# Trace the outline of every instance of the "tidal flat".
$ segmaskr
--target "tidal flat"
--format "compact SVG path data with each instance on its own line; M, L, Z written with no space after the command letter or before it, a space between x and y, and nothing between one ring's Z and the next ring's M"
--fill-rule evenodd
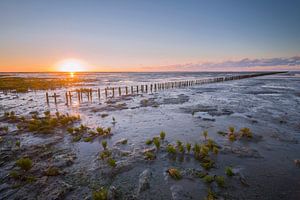
M65 105L64 92L84 87L91 88L131 85L169 80L171 81L224 76L233 73L86 73L76 75L79 81L63 83L52 88L48 83L41 88L31 88L28 84L22 92L11 86L8 91L0 91L0 199L154 199L172 199L176 200L195 199L287 199L292 200L300 199L300 86L300 75L290 71L289 73L200 85L183 88L176 88L149 93L130 94L122 97L106 98L101 92L101 98L93 97L92 101L83 100L80 104L75 97L69 105ZM20 79L46 79L64 78L65 74L5 74L0 77L1 85L5 86L4 80L13 77ZM61 94L56 105L52 100L46 105L45 92Z

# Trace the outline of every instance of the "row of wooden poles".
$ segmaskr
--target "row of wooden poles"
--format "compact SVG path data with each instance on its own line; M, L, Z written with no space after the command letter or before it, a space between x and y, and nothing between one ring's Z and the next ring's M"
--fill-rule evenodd
M142 93L151 93L156 92L160 90L163 90L175 88L180 88L211 83L214 83L226 81L236 80L255 77L276 74L285 72L266 72L264 73L257 73L240 75L234 76L220 77L204 79L195 80L173 81L172 82L156 83L131 86L115 87L108 87L104 88L104 92L105 98L113 98L117 96L132 95ZM86 96L88 101L93 101L93 93L97 93L97 97L100 101L101 96L101 92L100 88L98 89L89 89L83 88L65 92L65 97L66 105L72 104L72 97L77 96L78 102L83 102L83 97ZM54 103L57 104L57 98L61 96L57 94L50 95L46 91L46 101L49 105L49 98L54 98ZM118 93L118 95L115 94Z

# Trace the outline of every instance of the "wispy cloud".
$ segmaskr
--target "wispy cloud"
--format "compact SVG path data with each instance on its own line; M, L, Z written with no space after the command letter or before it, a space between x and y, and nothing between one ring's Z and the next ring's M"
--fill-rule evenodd
M170 70L249 70L247 69L253 70L258 69L262 70L267 69L272 69L276 70L278 66L279 68L280 66L280 70L285 69L296 69L300 70L300 56L296 56L292 57L285 57L273 58L251 59L247 58L239 60L234 60L236 61L229 60L221 62L206 62L178 64L166 66L164 66L165 69Z

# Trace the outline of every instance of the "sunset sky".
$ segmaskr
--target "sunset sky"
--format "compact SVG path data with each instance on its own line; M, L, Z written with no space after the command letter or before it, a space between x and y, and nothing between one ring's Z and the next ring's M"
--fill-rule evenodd
M124 0L114 1L88 0L84 1L68 0L0 0L0 71L136 71L229 71L252 70L300 70L300 1L292 0L281 1L273 0L194 0Z

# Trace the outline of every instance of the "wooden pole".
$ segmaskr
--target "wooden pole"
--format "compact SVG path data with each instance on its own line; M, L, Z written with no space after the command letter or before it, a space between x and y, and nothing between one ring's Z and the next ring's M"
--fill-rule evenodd
M128 87L127 86L125 87L126 95L128 95Z
M114 90L115 88L113 86L112 91L112 95L114 98L114 92L115 94Z
M121 96L121 87L118 88L119 92L119 96Z
M57 97L55 92L54 95L55 104L57 104L57 100L56 97Z
M81 99L80 101L80 91L78 89L77 92L78 101L80 104Z
M47 91L46 93L46 101L48 105L49 103L49 96Z
M68 93L66 91L65 95L66 99L66 105L68 105Z
M72 95L70 91L69 92L69 101L71 105L72 99Z
M100 101L100 89L98 87L98 98Z
M92 92L93 92L91 88L89 91L90 97L90 101L92 101Z

